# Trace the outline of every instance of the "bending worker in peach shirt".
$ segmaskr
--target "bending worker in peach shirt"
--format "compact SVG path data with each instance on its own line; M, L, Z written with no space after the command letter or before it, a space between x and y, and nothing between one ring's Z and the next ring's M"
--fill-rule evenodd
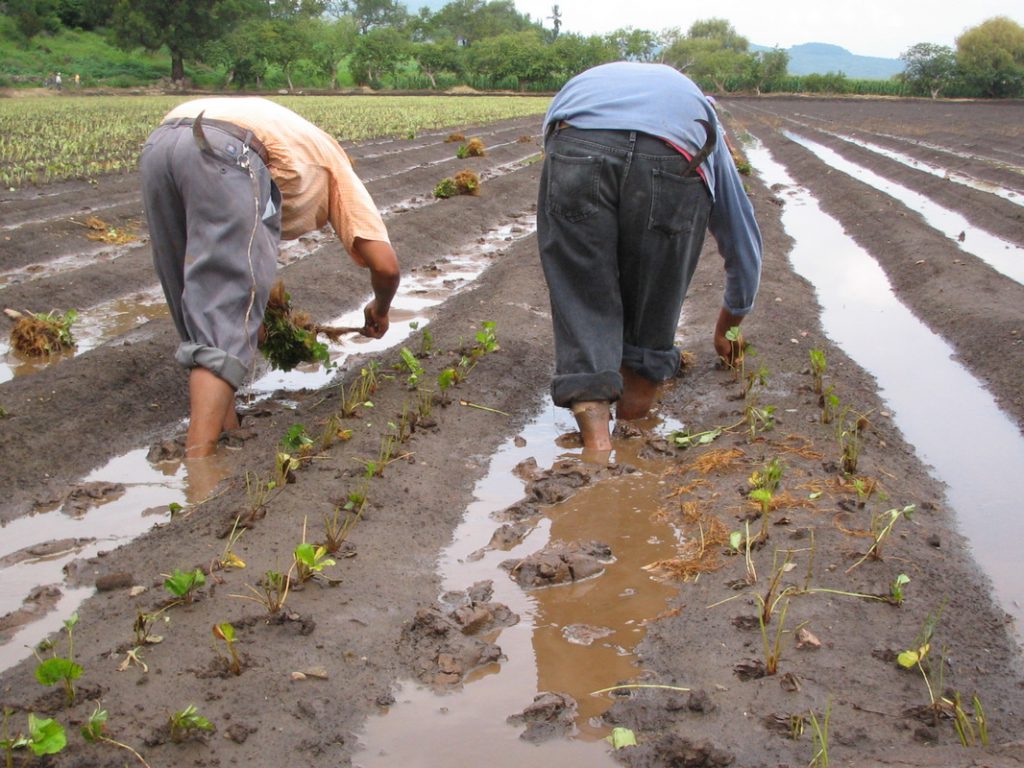
M399 265L380 214L337 140L287 108L262 98L211 98L190 101L173 109L145 142L140 161L145 211L151 235L154 264L181 340L175 359L189 370L190 415L185 458L198 458L213 454L221 431L238 428L234 394L254 365L261 323L275 273L279 242L321 228L329 221L353 261L369 270L373 299L365 306L363 334L378 339L388 331L390 306L400 281Z

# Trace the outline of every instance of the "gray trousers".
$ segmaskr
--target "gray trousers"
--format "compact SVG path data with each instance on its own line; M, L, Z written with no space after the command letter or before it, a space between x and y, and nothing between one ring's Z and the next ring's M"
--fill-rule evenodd
M280 232L280 195L261 159L238 139L210 125L204 129L211 150L201 151L189 126L167 123L158 127L144 144L140 161L144 208L150 232L154 265L182 343L174 356L183 367L204 367L237 388L242 384L256 356L259 329L275 274Z
M550 295L555 345L555 371L551 391L554 404L567 407L579 400L619 400L623 386L620 367L625 367L656 383L673 377L681 359L674 343L682 302L696 266L707 229L712 200L700 176L682 177L687 162L684 156L659 139L639 132L590 130L561 127L551 132L545 143L545 157L538 202L538 240L541 260Z

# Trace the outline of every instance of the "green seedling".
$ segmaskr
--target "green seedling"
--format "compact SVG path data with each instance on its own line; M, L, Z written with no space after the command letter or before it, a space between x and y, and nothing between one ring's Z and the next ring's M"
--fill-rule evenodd
M167 591L181 602L188 603L193 602L197 590L205 584L206 580L205 575L200 567L188 572L184 572L176 568L172 574L164 574L165 578L163 585Z
M425 420L431 418L433 407L435 394L433 390L425 386L421 386L418 390L417 395L417 406L416 411L418 420Z
M856 473L862 446L863 432L868 426L867 416L847 409L843 417L843 425L838 432L838 438L842 456L842 468L845 473L851 475ZM854 418L849 418L851 412Z
M915 505L911 504L900 508L894 508L887 511L872 515L872 531L873 541L867 552L845 571L849 573L868 559L878 560L882 559L881 551L883 542L887 539L899 518L905 518L910 520L915 509Z
M746 373L745 382L744 396L749 399L755 387L756 386L765 387L768 381L770 372L766 366L762 364L756 370Z
M449 198L458 194L458 190L455 182L451 177L446 177L437 183L433 191L434 197L441 199Z
M748 494L749 499L759 504L762 523L759 538L763 540L767 538L767 526L770 515L772 502L775 492L779 487L784 469L784 465L776 458L762 466L762 470L754 471L748 479L748 484L752 486L752 490Z
M720 428L694 433L690 433L684 430L675 430L668 435L666 439L672 444L679 448L687 448L698 446L708 445L722 435L724 430Z
M791 568L790 564L792 552L787 550L782 564L777 561L778 549L773 555L773 564L772 573L764 595L756 595L757 599L761 607L759 619L763 625L768 625L771 621L775 608L779 601L792 592L791 588L784 589L776 595L783 574Z
M448 394L448 390L458 384L461 379L455 367L449 367L444 369L439 373L437 381L442 403L448 403L451 397Z
M183 709L172 713L168 721L171 740L179 743L201 731L213 731L215 726L206 718L199 714L195 705L190 704Z
M21 734L14 736L10 735L9 728L9 718L12 711L5 707L3 713L3 725L0 737L0 747L4 750L6 768L13 768L15 750L27 748L38 757L55 754L63 750L67 743L66 733L63 727L56 720L45 718L39 718L33 713L29 713L28 720L29 732L28 736Z
M249 511L246 520L257 520L264 516L273 491L279 486L275 480L263 481L256 472L246 471L245 478L247 504Z
M973 716L963 709L960 691L955 691L952 698L942 697L942 703L945 709L951 712L954 728L963 747L969 747L979 743L983 746L988 746L988 739L987 724L981 702L977 695L973 696L972 703L974 711Z
M810 768L828 768L829 764L828 746L829 736L829 728L831 713L831 700L829 699L822 719L819 721L814 711L808 712L813 731L813 741L815 752L810 763Z
M353 418L361 407L373 407L373 403L369 400L369 396L377 387L376 367L371 369L365 367L360 370L360 375L358 379L354 379L346 390L343 384L341 388L342 398L341 415L345 418Z
M854 477L851 482L857 495L857 504L859 508L864 508L872 496L876 494L878 483L876 479L872 478ZM884 497L884 494L879 495Z
M769 405L763 406L758 406L755 398L748 397L748 402L745 409L746 420L750 434L750 439L753 441L758 433L771 430L774 426L774 413L777 407Z
M748 586L756 583L757 579L756 571L751 554L751 540L749 530L749 521L744 522L745 532L735 531L731 532L729 540L729 546L732 553L737 554L743 552L745 559L746 573L745 580Z
M480 330L475 334L476 346L474 351L478 351L481 355L491 353L500 349L496 335L496 323L493 321L484 321Z
M325 567L336 565L336 560L329 557L329 553L326 546L302 542L294 551L297 577L300 583L307 581L317 574L321 573Z
M737 326L732 326L725 332L725 337L731 344L730 359L723 359L723 363L732 370L737 381L741 381L745 375L745 354L747 347L739 327Z
M893 581L890 585L889 596L891 602L896 605L902 605L905 598L903 588L910 582L910 578L904 573L900 573Z
M235 646L236 642L236 636L234 627L231 623L226 622L213 625L212 632L215 638L221 640L225 645L227 653L227 663L229 671L236 676L240 675L242 670L240 659Z
M148 764L138 751L126 744L107 736L105 731L108 719L108 712L102 708L97 701L95 710L90 716L86 724L81 727L81 734L87 743L105 743L126 750L136 758L145 768L149 768Z
M349 493L348 497L344 505L336 506L332 513L325 513L324 517L325 539L324 546L329 554L334 554L339 551L360 518L366 502L366 492L353 491Z
M777 674L778 666L782 653L782 640L785 629L785 622L789 605L789 598L783 605L780 612L773 637L770 642L766 622L763 617L766 605L762 602L762 611L759 615L759 625L762 637L765 669L765 675L769 676Z
M420 380L425 374L425 370L417 357L407 348L403 347L400 351L400 356L401 360L400 365L408 371L409 375L407 379L407 383L410 388L415 388Z
M22 313L13 311L6 313L16 321L10 333L11 348L31 357L41 357L59 353L65 350L73 349L76 345L71 329L78 317L77 310L71 309L63 313L57 310L52 310L47 313Z
M287 451L298 455L301 457L308 456L311 452L314 445L314 441L308 434L305 425L301 424L293 424L288 430L280 445Z
M294 482L295 478L294 474L301 466L301 461L289 453L280 451L276 453L275 464L276 479L273 486L268 485L268 490L277 487L283 488L290 482Z
M245 529L244 527L240 527L240 517L235 517L231 531L228 536L225 545L224 550L214 564L215 568L224 569L236 568L240 569L245 568L246 564L235 552L234 549Z
M84 669L74 661L73 630L79 619L78 614L74 612L71 617L63 622L64 629L67 637L67 656L58 656L54 644L50 641L43 641L34 652L39 663L35 670L35 677L43 686L52 686L59 683L63 686L65 693L65 702L67 706L73 705L75 700L74 681L80 678ZM44 659L40 656L40 651L51 651L52 657Z
M824 424L831 424L834 420L838 412L840 403L838 396L834 394L834 387L831 385L823 391L819 399L819 402L822 410L821 421Z
M290 590L292 570L296 567L294 562L286 575L274 570L267 570L258 584L259 589L249 584L244 585L254 594L250 595L241 595L233 594L230 596L242 599L251 600L260 604L272 615L277 613L283 608Z
M429 328L426 327L421 330L420 339L419 356L426 357L430 355L433 349L434 341L432 334ZM419 329L419 321L414 321L409 324L411 330L415 331Z
M810 349L809 354L814 393L821 395L824 391L823 378L827 369L826 356L824 351L819 349Z
M911 648L900 653L897 658L898 665L904 669L910 669L917 668L922 675L928 694L930 708L937 719L940 703L936 698L935 691L942 690L944 673L944 659L940 658L937 671L933 669L930 663L927 668L924 663L930 654L934 632L944 607L944 604L937 611L929 613Z

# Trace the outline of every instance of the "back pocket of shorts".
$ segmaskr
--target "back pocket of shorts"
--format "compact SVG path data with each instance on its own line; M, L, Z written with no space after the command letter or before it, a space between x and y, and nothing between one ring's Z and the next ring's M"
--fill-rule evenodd
M599 186L602 161L600 157L594 156L579 157L553 154L549 158L547 190L547 211L574 223L596 213L598 209Z
M648 224L649 228L669 236L688 236L696 227L705 226L710 208L710 199L701 176L685 177L667 172L657 168L652 170L652 187L651 210Z

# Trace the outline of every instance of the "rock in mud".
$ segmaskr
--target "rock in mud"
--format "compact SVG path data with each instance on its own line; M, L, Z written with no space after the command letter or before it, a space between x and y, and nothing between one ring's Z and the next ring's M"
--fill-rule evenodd
M498 528L491 537L488 548L496 550L507 551L522 543L526 536L533 530L533 526L523 522L518 522L514 523L507 523Z
M507 722L513 725L525 725L526 729L519 735L521 739L536 744L553 738L571 736L575 731L575 720L578 708L577 701L567 694L563 693L542 692L535 697L532 703L519 713L508 717Z
M502 562L501 567L509 572L512 578L525 589L531 589L574 582L602 573L606 564L613 560L611 549L605 544L598 542L567 542L555 541L543 549L521 560L512 559Z
M616 756L620 761L631 768L724 768L734 763L734 757L728 751L714 747L709 741L695 741L673 734L668 734L635 746L626 747L617 751Z

